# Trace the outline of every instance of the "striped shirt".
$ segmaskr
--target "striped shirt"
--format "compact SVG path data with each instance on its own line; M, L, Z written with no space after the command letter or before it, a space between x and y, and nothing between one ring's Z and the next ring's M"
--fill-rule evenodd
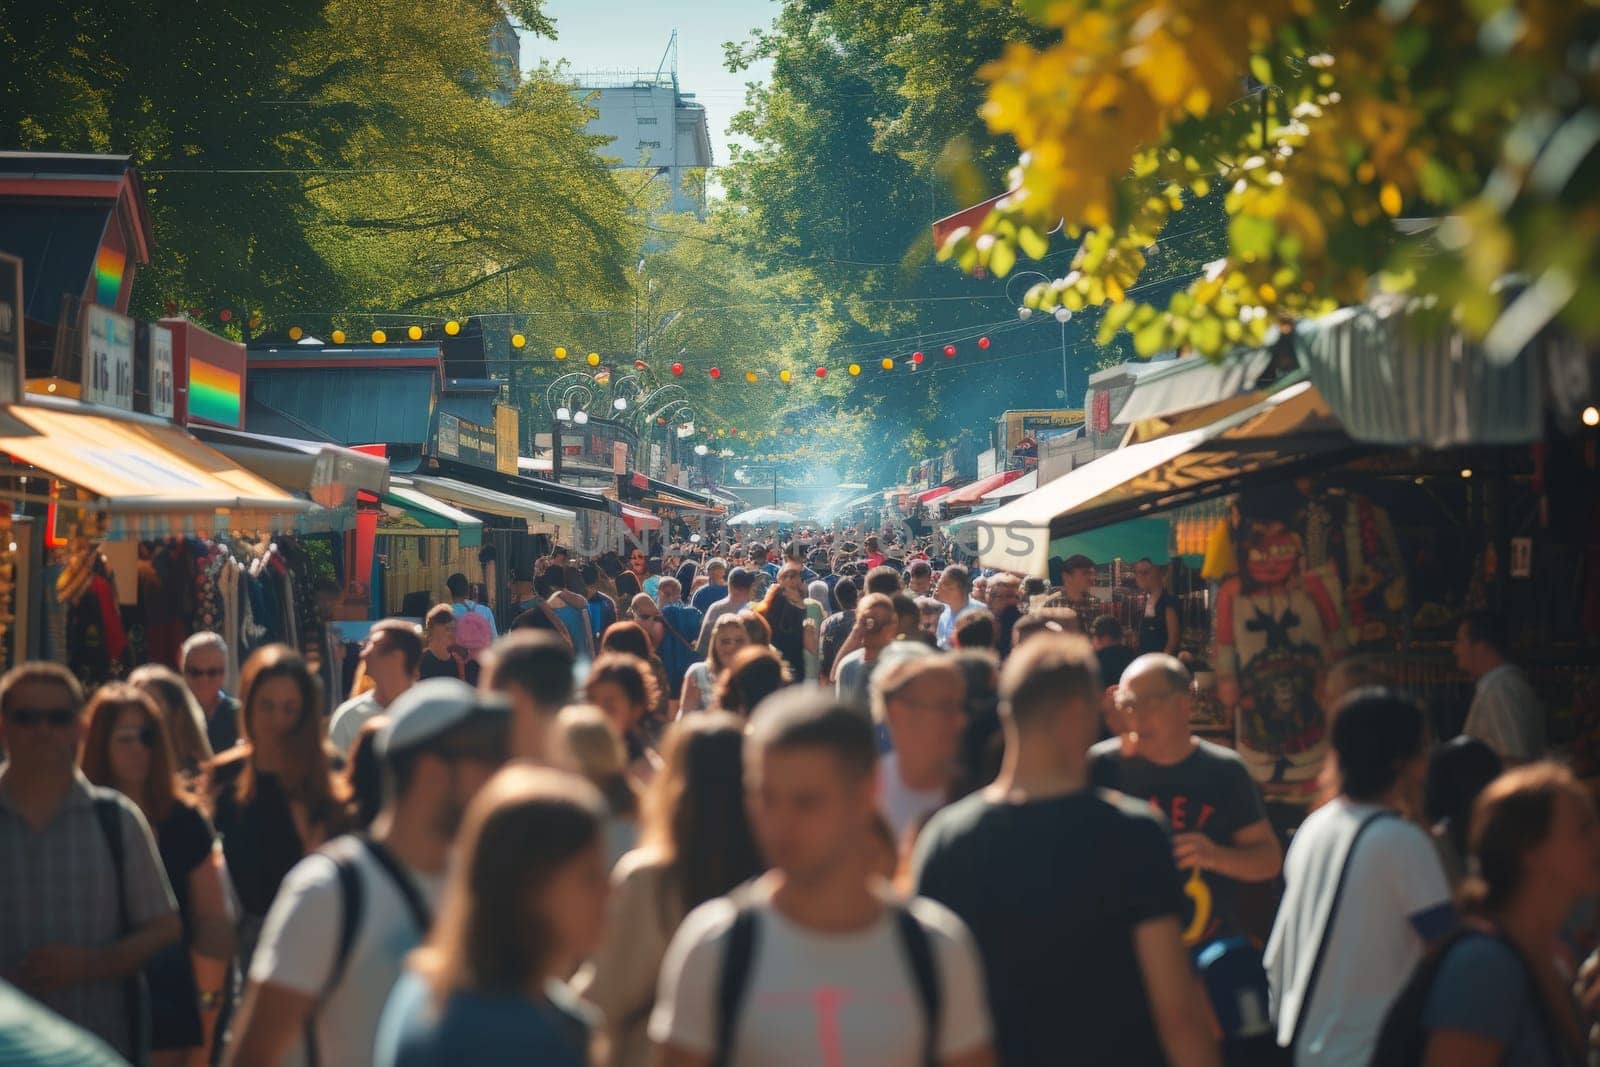
M98 791L75 769L71 788L47 825L36 831L10 801L5 788L8 765L0 765L0 975L12 976L32 951L47 946L107 947L122 938L114 863L93 803L97 791L117 798L122 814L125 896L130 924L137 929L177 910L149 825L133 803L110 790ZM41 1003L94 1034L127 1057L133 1052L127 1014L125 979L80 984L36 997Z

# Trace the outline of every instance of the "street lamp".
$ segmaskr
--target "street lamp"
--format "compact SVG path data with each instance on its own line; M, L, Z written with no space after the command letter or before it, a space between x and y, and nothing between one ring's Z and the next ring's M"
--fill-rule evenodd
M1060 338L1062 369L1062 388L1061 393L1064 404L1070 404L1068 366L1068 357L1065 332L1066 325L1072 318L1072 311L1064 306L1059 306L1053 310L1053 317L1060 326ZM1014 283L1023 278L1036 278L1047 283L1054 281L1047 275L1038 271L1023 271L1015 274L1008 280L1005 292L1008 300L1012 299L1011 288ZM1018 301L1017 313L1020 320L1026 322L1032 319L1033 309Z
M613 404L614 409L619 412L622 412L626 410L628 406L627 400L623 397L619 396L614 399Z
M697 456L705 457L711 451L706 444L701 443L694 446L694 451Z

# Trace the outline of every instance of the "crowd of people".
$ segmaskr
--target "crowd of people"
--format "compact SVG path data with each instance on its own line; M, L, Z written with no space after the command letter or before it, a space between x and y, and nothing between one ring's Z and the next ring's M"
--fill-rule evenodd
M1580 966L1594 922L1582 906L1600 891L1600 825L1589 792L1546 754L1542 713L1489 617L1463 619L1455 653L1479 685L1464 735L1438 745L1422 706L1371 660L1344 659L1320 683L1332 743L1319 800L1285 847L1257 785L1232 749L1197 737L1176 604L1151 560L1133 568L1144 602L1135 634L1095 602L1091 559L1062 560L1059 587L976 570L886 538L837 534L807 545L742 543L578 561L561 548L512 579L512 606L497 616L459 574L424 619L375 622L362 645L354 693L334 707L302 655L280 644L253 652L230 695L226 645L207 632L189 638L177 672L152 664L89 695L63 666L24 662L0 680L0 1063L283 1064L866 1065L1565 1064L1585 1063L1600 1007L1600 965ZM1282 885L1269 931L1251 929L1241 898Z

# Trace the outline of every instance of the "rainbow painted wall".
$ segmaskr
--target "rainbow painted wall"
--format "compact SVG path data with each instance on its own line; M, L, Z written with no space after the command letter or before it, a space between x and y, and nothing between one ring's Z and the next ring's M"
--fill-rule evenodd
M121 250L103 245L97 252L94 269L95 275L95 302L103 307L116 308L126 266L126 256Z
M240 374L190 357L189 369L188 416L231 426L239 426L242 390Z

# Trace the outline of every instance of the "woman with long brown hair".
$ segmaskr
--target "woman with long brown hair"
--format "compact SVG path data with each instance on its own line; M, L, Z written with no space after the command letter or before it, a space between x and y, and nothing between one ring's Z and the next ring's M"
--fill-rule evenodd
M262 922L284 876L305 855L347 828L347 791L332 772L325 742L320 686L300 655L284 645L269 645L250 655L241 675L240 745L218 756L212 766L209 791L216 829L221 835L229 873L241 905L241 959L247 961Z
M651 735L646 720L658 703L660 694L657 677L650 664L638 657L622 653L608 652L594 661L587 676L584 689L585 698L605 713L626 746L629 773L640 786L647 785L656 773L661 760L651 744Z
M562 981L601 941L609 883L603 849L604 802L593 787L572 776L523 764L502 769L484 788L466 811L458 858L449 876L438 918L424 947L417 951L390 998L378 1031L374 1060L381 1067L423 1067L508 1062L567 1065L587 1064L591 1020Z
M157 1067L174 1067L210 1050L235 936L220 864L214 856L212 829L174 770L174 762L161 707L151 695L128 683L103 685L90 700L86 711L87 729L81 755L82 770L91 783L121 791L141 809L155 836L167 877L177 901L184 932L182 940L157 954L146 967L151 1009L151 1063Z
M172 747L174 769L183 779L186 785L191 785L215 755L207 735L204 715L197 701L180 675L164 665L149 664L136 669L127 677L130 684L152 696L161 710L165 731Z
M1513 770L1487 786L1475 806L1470 843L1477 872L1465 883L1462 900L1470 916L1468 929L1448 943L1439 959L1420 1019L1426 1038L1423 1067L1487 1067L1507 1063L1537 1067L1562 1067L1584 1063L1585 1028L1557 960L1561 929L1579 902L1600 892L1600 823L1592 797L1570 771L1548 762Z
M807 614L802 570L797 564L787 563L780 570L776 581L769 589L765 598L755 610L768 624L772 631L772 644L789 665L791 678L802 681L806 676L805 654L818 652L817 630Z
M650 1047L646 1029L655 994L656 980L668 943L684 916L704 901L723 895L763 870L746 816L742 774L743 721L731 715L709 711L679 723L666 744L665 766L645 798L643 845L617 863L612 879L615 889L605 943L574 984L578 994L601 1009L605 1018L612 1067L641 1067L649 1062Z

